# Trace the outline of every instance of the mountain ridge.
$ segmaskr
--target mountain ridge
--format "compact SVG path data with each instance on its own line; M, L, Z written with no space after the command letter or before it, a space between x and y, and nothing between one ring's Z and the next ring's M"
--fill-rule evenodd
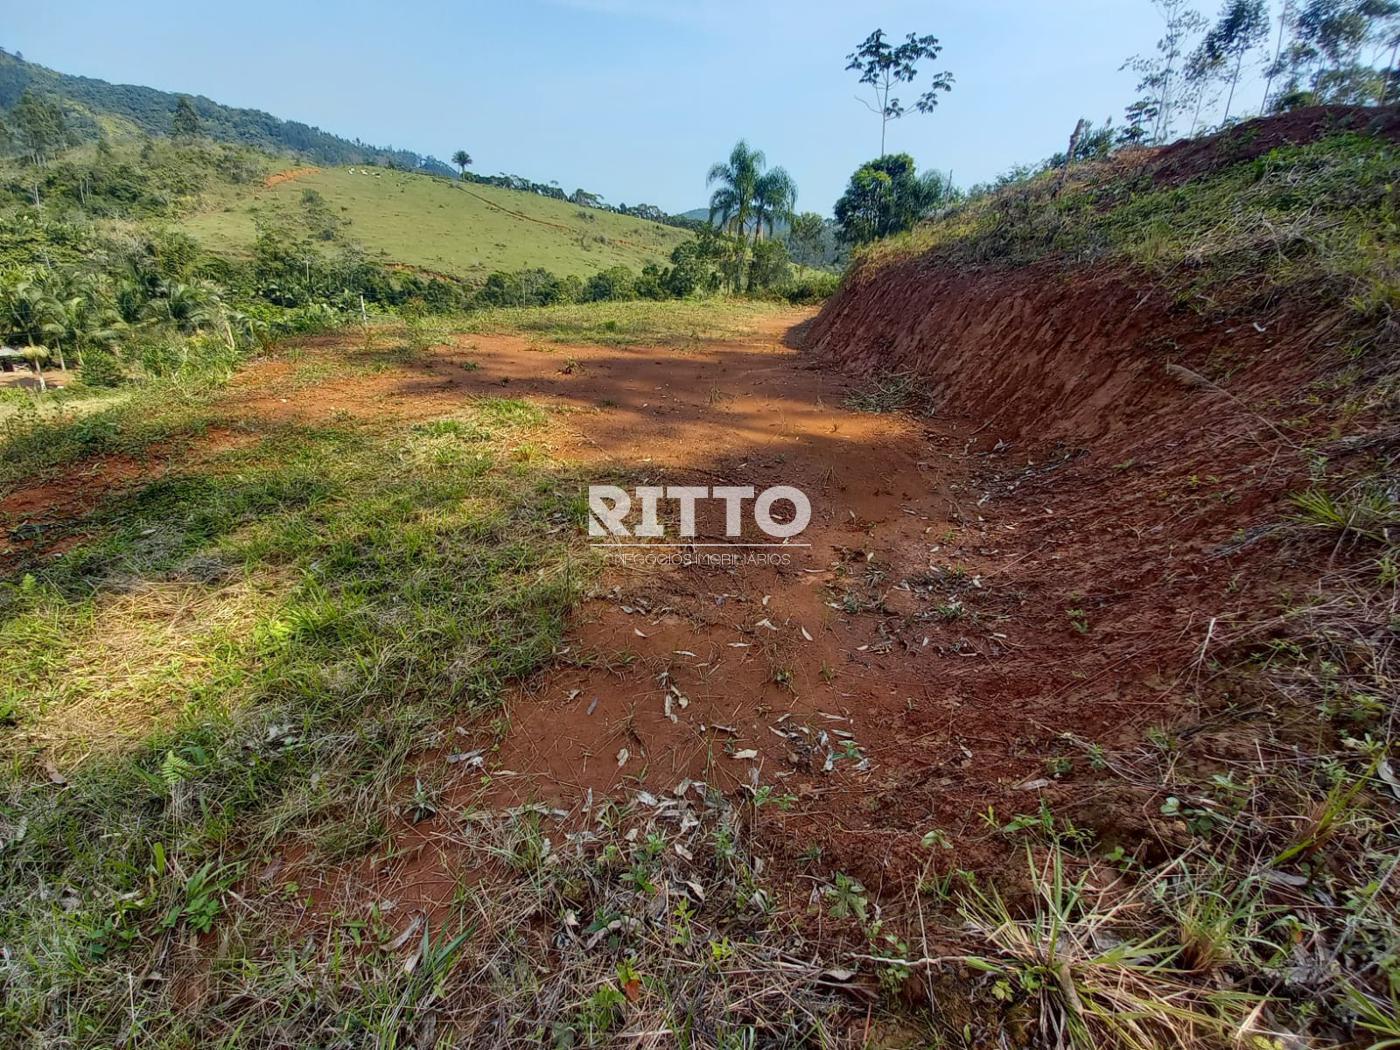
M211 138L252 146L272 152L291 151L325 165L380 164L450 176L456 173L451 166L432 156L405 149L375 146L340 136L301 121L285 120L263 110L225 105L202 95L166 91L142 85L120 84L96 78L60 72L0 49L0 109L11 109L27 89L53 94L89 112L77 114L80 124L89 123L95 133L95 115L120 117L149 135L168 135L178 99L189 98L205 131Z

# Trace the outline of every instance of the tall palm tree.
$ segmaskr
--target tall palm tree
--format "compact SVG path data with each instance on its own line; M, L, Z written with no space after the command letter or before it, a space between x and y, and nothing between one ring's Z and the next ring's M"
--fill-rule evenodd
M466 168L474 163L471 156L464 150L459 149L452 155L451 162L460 168L460 176L464 176Z
M797 194L796 184L783 168L777 167L761 175L757 182L754 199L754 267L750 270L749 291L753 293L759 255L759 243L763 236L766 221L770 235L774 232L774 225L779 220L790 223L794 212Z
M745 140L740 140L732 149L727 162L715 163L707 174L707 185L721 184L711 197L710 222L720 217L720 225L741 237L745 235L761 173L766 161L763 151L751 149Z
M766 159L761 150L751 149L745 140L740 139L732 149L727 162L715 163L707 175L707 185L719 184L710 200L710 221L713 225L718 216L721 227L735 234L741 253L759 182ZM742 287L743 260L741 255L737 260L734 282L736 292Z
M782 167L775 167L761 175L757 181L754 196L755 244L761 239L765 220L768 224L770 236L776 221L790 222L794 212L797 196L797 187L788 173Z
M76 280L69 291L75 293L61 300L62 312L62 340L75 349L79 366L83 364L84 350L99 346L114 348L127 327L105 297L106 289L90 278Z

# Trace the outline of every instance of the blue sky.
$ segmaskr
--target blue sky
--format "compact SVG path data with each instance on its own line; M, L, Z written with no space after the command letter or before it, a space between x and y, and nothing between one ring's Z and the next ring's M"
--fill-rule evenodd
M941 62L958 77L955 89L932 116L912 115L890 126L889 149L912 152L921 167L949 171L965 186L1062 148L1077 117L1116 118L1133 95L1133 74L1118 71L1127 55L1152 49L1161 22L1147 0L869 0L865 3L789 0L542 0L388 3L359 0L319 4L264 0L194 5L185 0L64 0L60 4L1 0L0 45L62 71L198 94L315 124L335 133L447 157L459 145L473 154L479 173L505 171L599 192L612 202L649 202L677 212L706 203L705 171L742 135L791 172L800 188L799 207L828 213L852 169L879 152L879 119L854 99L859 89L843 58L877 25L891 34L933 33L945 44Z

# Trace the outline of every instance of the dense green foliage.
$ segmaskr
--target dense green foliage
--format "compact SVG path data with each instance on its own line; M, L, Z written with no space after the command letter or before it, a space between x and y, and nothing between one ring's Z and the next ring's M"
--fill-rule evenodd
M24 164L0 168L0 209L7 205L43 205L48 216L69 216L79 222L95 218L175 219L210 186L247 187L264 176L274 159L253 149L201 140L176 144L167 138L147 139L138 150L114 151L105 139L99 141L95 150L72 150L60 153L41 165Z
M936 173L918 174L912 157L907 154L894 154L880 157L863 165L852 175L845 192L835 205L836 222L842 239L849 244L859 245L909 230L936 207L952 200L955 194L947 181Z
M0 342L19 347L40 386L75 369L87 386L112 386L227 361L279 335L368 320L372 313L449 314L500 307L677 298L714 293L735 279L735 261L747 258L748 242L706 227L693 239L670 234L647 242L633 221L607 233L627 236L628 253L608 248L610 238L599 229L595 272L556 274L538 265L498 270L472 280L388 263L362 248L345 202L327 197L315 185L295 184L257 198L251 241L230 251L190 218L228 201L248 200L287 161L254 148L215 141L198 102L181 95L166 119L168 133L115 144L104 134L78 149L82 111L67 100L25 88L9 117L11 161L0 165ZM390 192L400 209L422 187L442 188L449 202L466 204L501 222L558 242L568 230L551 217L516 212L492 200L477 200L458 183L416 175L365 176L366 169L341 179L377 201ZM786 250L777 240L754 244L747 288L754 293L781 294L792 276ZM784 214L793 191L777 169L765 178L755 199L763 225ZM601 227L597 213L585 206L580 230ZM658 259L636 268L611 260L650 256ZM802 300L822 290L809 282L793 291ZM211 213L220 222L230 209Z
M272 159L253 150L201 140L150 139L136 156L105 148L63 152L46 164L17 167L10 181L0 181L0 200L11 206L0 214L0 341L22 348L40 384L76 366L87 385L117 385L129 378L159 376L205 358L213 350L235 354L280 335L360 321L371 313L446 314L497 307L676 298L715 293L732 275L733 262L746 245L711 228L676 245L667 264L609 265L586 277L554 274L539 266L491 273L479 283L384 264L346 235L346 221L314 187L302 187L290 212L264 215L246 255L216 254L174 226L197 195L219 184L234 188L262 178ZM755 293L780 293L791 277L786 251L778 240L756 245L748 286ZM806 284L795 295L807 299L815 290Z

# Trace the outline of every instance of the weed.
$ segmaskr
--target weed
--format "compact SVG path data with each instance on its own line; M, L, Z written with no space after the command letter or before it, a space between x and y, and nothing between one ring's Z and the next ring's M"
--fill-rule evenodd
M1335 532L1344 538L1358 538L1385 543L1389 530L1400 524L1400 508L1391 489L1364 482L1338 497L1316 489L1295 495L1291 499L1299 511L1298 520L1303 524Z
M851 917L862 923L866 922L868 907L865 887L857 880L839 872L835 877L834 883L824 891L829 903L828 914L836 920Z
M1181 950L1171 946L1163 931L1143 935L1128 924L1142 891L1131 891L1116 901L1091 887L1087 876L1076 881L1066 876L1062 854L1053 849L1043 868L1028 858L1036 900L1029 917L1018 917L995 891L972 890L959 905L971 931L995 949L994 954L970 956L964 963L991 976L993 997L1009 1005L1029 1004L1040 1042L1084 1050L1111 1045L1140 1050L1213 1046L1240 1031L1253 999L1241 993L1201 991L1187 984L1176 962Z

